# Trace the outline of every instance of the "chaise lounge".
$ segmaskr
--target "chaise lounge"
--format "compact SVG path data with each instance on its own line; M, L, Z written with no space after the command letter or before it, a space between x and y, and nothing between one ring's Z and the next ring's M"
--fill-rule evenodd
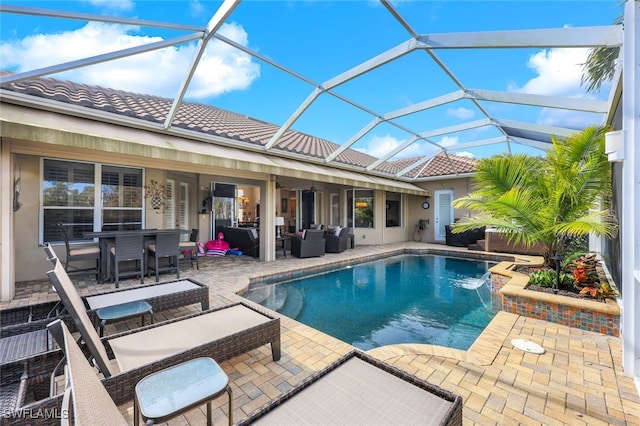
M210 357L222 361L269 343L271 344L273 361L280 360L280 321L243 303L238 303L228 306L199 313L117 334L101 340L82 305L81 299L58 261L54 269L47 273L74 321L75 325L99 369L106 376L105 385L117 405L133 398L133 388L140 378L162 369L196 357ZM114 368L108 360L115 357L118 368Z
M142 378L158 371L198 357L209 357L221 362L267 344L271 344L273 361L279 360L281 355L280 342L280 320L245 303L239 303L190 315L117 334L101 339L96 331L80 297L59 260L55 258L53 271L48 272L49 277L100 372L104 375L103 384L114 401L118 405L133 399L135 385ZM31 382L21 380L18 368L23 365L27 374L51 375L51 369L41 372L41 354L33 357L2 366L2 386L28 387ZM16 403L14 410L42 410L60 407L60 396L53 396L26 406ZM20 416L7 412L7 424L19 424ZM61 359L61 351L51 353ZM109 360L115 358L116 366Z
M95 311L101 308L143 300L150 304L155 313L193 304L200 304L203 311L209 309L209 291L208 286L191 279L181 279L123 289L118 289L82 298L85 307L91 319L95 322ZM0 311L0 339L37 330L44 330L47 324L59 317L65 320L68 326L74 331L73 323L64 311L64 306L59 302L48 302L7 309ZM58 258L51 245L47 244L44 249L47 256L51 262Z
M136 385L134 407L134 425L138 426L141 414L147 425L171 419L202 404L207 404L207 424L212 425L212 400L224 393L228 393L229 409L229 425L232 425L233 417L232 392L227 376L212 358L196 358L167 369L159 371L145 378ZM73 424L82 425L108 426L128 424L100 381L95 371L86 361L84 354L63 322L58 320L47 326L65 354L66 367L65 372L65 391L60 411L66 415L62 417L61 425L68 426L73 419Z
M237 426L254 425L277 425L294 424L299 426L324 424L339 425L411 425L415 424L462 425L462 401L461 397L376 359L358 350L354 350L322 370L313 375L287 393L267 404L249 417L239 422Z

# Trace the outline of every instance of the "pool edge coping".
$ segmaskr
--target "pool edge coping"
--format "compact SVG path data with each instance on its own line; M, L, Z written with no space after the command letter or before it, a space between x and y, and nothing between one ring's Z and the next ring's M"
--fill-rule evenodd
M429 255L436 255L497 262L509 261L514 262L518 260L517 255L477 251L467 252L453 250L434 248L401 248L370 255L343 259L318 265L304 267L292 269L286 271L264 275L257 275L249 277L248 285L236 294L242 295L249 291L252 286L271 284L277 282L299 278L305 275L312 274L317 274L339 269L350 266L400 255L406 254Z

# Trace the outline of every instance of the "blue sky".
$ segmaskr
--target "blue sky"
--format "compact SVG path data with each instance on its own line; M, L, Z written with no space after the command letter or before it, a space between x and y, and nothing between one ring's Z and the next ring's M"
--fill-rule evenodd
M237 7L221 29L222 34L319 84L407 40L411 37L383 6L373 1L245 1ZM604 1L397 1L392 4L419 34L610 25L622 10L617 0ZM283 124L313 90L312 86L234 48L215 40L209 47L187 93L188 100L213 105L276 124ZM146 42L180 36L186 32L1 13L0 65L3 70L25 71L137 45ZM584 49L484 49L480 51L462 50L437 51L436 55L466 88L606 99L609 88L606 84L600 94L587 94L580 85L581 67L587 53ZM334 91L378 114L390 112L414 103L452 92L459 89L424 51L415 51L338 87ZM195 50L195 44L191 43L112 62L61 73L51 77L171 98L175 97ZM115 15L149 20L205 26L221 2L216 1L132 1L128 0L38 1L34 2L3 0L4 4L97 14ZM291 128L342 144L373 119L372 115L359 110L329 95L322 94ZM602 122L601 116L486 102L485 107L500 118L577 128ZM401 118L397 122L417 133L484 118L469 101L462 100ZM409 133L388 124L381 124L353 147L378 157L410 137ZM487 127L432 139L446 147L496 136ZM404 151L397 158L434 153L434 147L420 141ZM502 145L463 150L479 157L506 150ZM514 145L514 152L541 152Z

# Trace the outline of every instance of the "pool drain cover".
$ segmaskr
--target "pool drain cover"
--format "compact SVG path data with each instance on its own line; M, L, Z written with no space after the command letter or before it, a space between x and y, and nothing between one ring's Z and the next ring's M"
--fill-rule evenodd
M512 339L511 344L515 347L529 353L540 354L545 354L545 349L539 345L535 343L525 339Z

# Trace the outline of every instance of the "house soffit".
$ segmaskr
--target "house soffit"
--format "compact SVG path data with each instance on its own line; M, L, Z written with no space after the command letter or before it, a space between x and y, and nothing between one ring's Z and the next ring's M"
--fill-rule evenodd
M236 174L240 172L258 179L271 175L314 180L348 186L424 195L425 191L411 183L358 173L356 171L336 169L321 163L313 164L303 160L273 156L266 152L255 152L219 144L204 143L174 135L158 133L116 125L109 125L67 116L60 116L49 111L35 111L13 105L3 104L1 115L2 127L2 136L16 140L24 140L95 151L101 151L111 154L122 154L129 158L138 157L156 162L175 161L189 165L189 170L204 173L212 173L212 168L229 170Z

